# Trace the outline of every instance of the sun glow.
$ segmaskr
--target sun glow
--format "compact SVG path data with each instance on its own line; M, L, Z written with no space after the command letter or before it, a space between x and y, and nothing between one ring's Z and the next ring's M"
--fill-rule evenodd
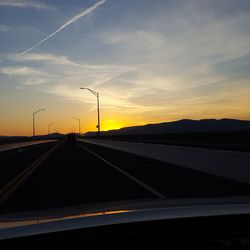
M124 126L124 124L121 124L123 123L115 120L105 120L103 121L102 122L102 130L105 131L114 129L118 129Z
M114 120L106 120L102 121L102 131L112 130L114 129L118 129L124 126L125 125L121 122Z

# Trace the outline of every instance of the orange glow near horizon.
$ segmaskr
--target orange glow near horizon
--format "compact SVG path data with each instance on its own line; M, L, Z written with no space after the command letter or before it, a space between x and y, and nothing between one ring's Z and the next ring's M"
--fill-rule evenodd
M119 129L127 125L125 125L125 124L115 120L104 120L102 123L102 131L106 131L111 130Z
M180 117L172 115L168 117L173 118L168 120L164 116L155 118L141 120L132 119L133 116L125 122L125 121L118 119L107 119L101 120L101 131L115 130L125 127L143 125L151 123L155 123L168 122L183 119L192 119L196 120L203 119L217 119L228 118L246 120L250 120L250 116L246 115L241 115L229 116L231 115L223 116L224 115L211 116L208 112L208 116L204 115L201 118L199 114L189 116ZM32 136L32 122L29 118L29 122L22 120L17 124L13 122L1 124L0 136L4 135L7 136ZM57 132L60 133L65 134L73 132L78 132L78 124L74 121L68 121L71 119L67 119L64 121L56 123L50 128L50 132L53 133ZM45 135L48 133L48 129L49 119L42 119L42 117L39 117L36 122L36 135ZM81 132L84 133L91 131L96 131L95 123L95 119L90 120L82 119L81 123Z
M250 115L248 109L250 102L249 96L250 92L250 88L245 88L236 94L236 90L231 92L234 96L226 102L223 99L212 103L202 99L193 99L183 102L170 102L160 106L136 106L130 109L125 106L123 109L113 101L114 108L112 108L111 99L102 99L100 112L101 118L101 130L103 131L119 129L123 127L143 125L151 123L157 123L174 121L184 119L192 119L196 120L205 119L219 119L226 118L233 119L250 120ZM20 98L21 93L16 93L15 103L10 99L3 100L9 106L0 106L1 119L0 126L0 136L32 136L32 115L33 111L42 108L47 109L36 116L36 135L44 135L48 134L48 124L53 123L50 129L50 133L56 132L65 134L72 132L78 132L78 121L72 118L72 116L81 118L81 133L85 133L91 131L96 131L97 117L96 107L95 103L86 106L86 103L69 101L59 98L52 98L48 95L41 95L41 97L34 99L31 95ZM145 104L149 97L145 98Z

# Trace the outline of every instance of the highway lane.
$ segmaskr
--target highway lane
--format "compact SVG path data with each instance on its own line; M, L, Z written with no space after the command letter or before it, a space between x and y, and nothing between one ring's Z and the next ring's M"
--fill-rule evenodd
M12 143L4 144L0 145L0 153L3 152L12 150L17 149L23 148L35 145L39 145L45 143L51 142L54 141L54 142L58 140L38 140L36 141L32 141L22 142Z
M52 147L57 143L53 140L52 142L48 142L40 144L36 144L30 145L25 147L15 148L11 150L5 151L0 152L0 189L2 188L16 176L26 168L37 159L40 157Z
M157 144L113 140L91 139L80 139L82 141L97 145L130 153L177 165L211 174L212 174L250 184L250 154L245 152L241 152L200 148L180 146Z
M168 198L195 197L218 197L223 196L246 195L250 195L250 184L248 184L207 173L176 165L137 155L134 155L126 152L105 147L80 141L79 143L88 149L98 154L99 155L133 176L141 180L162 193Z
M143 199L207 197L214 197L240 195L250 195L250 185L190 169L127 153L103 147L82 142L76 144L72 144L63 142L39 167L10 197L2 206L0 210L3 214L9 212L51 208L92 203L139 199Z
M111 168L101 160L91 154L76 144L72 144L63 142L57 149L37 170L32 176L25 181L13 195L0 209L1 212L22 211L27 210L51 208L90 203L113 201L154 198L154 195L127 177Z

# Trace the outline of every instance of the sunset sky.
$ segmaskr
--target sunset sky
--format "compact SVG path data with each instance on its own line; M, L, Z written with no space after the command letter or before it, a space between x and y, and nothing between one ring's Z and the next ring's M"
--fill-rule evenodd
M82 132L94 130L97 122L96 99L89 91L80 90L80 87L88 87L100 93L102 130L114 129L126 126L177 120L182 119L225 118L250 119L250 0L109 0L105 1L85 15L69 23L55 34L54 32L80 13L96 4L99 0L22 0L0 0L0 135L32 135L32 112L40 108L47 109L36 116L37 134L47 134L48 123L54 123L50 131L65 133L78 129L78 123L71 116L81 117ZM32 47L50 35L54 34L34 49Z

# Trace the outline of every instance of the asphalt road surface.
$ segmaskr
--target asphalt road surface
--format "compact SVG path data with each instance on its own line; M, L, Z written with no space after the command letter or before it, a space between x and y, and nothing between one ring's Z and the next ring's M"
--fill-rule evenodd
M15 148L11 150L1 152L0 155L0 172L1 170L0 179L0 189L2 188L12 180L12 179L23 171L36 160L49 150L50 148L56 144L56 142L49 142L51 143L39 144L25 147Z
M26 147L35 145L40 144L38 145L45 143L47 143L53 141L57 141L55 140L38 140L34 141L28 141L24 142L12 143L4 144L0 145L0 153L6 151L13 150Z
M250 184L250 154L245 152L241 152L200 148L180 146L158 144L135 142L130 142L114 140L82 139L82 141L101 146L126 152L169 163L204 172Z
M71 143L62 141L58 142L52 142L8 151L0 154L0 213L6 213L30 210L53 208L103 202L132 200L139 199L163 199L205 197L225 197L241 195L250 195L250 185L236 181L191 169L116 150L83 142Z

